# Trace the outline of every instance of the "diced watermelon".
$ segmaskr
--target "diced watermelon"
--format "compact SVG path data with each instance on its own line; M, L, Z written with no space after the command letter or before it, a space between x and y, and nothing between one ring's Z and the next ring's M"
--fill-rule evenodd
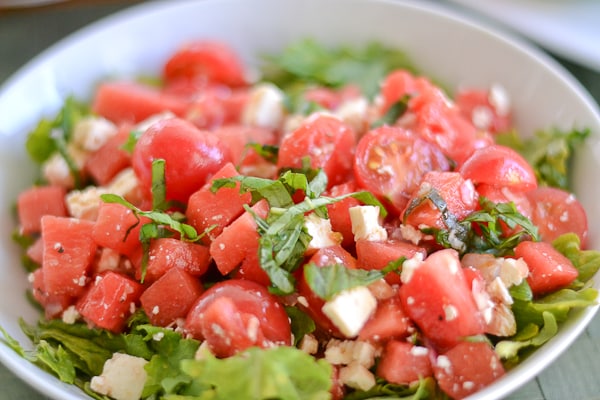
M85 169L89 175L93 178L96 183L100 185L106 185L121 171L130 165L131 161L131 155L123 149L123 145L127 142L132 128L130 124L123 124L116 135L112 137L101 147L87 158L85 165Z
M434 374L441 389L452 398L457 399L462 399L482 389L490 384L497 379L504 375L505 371L501 361L492 347L486 342L461 342L442 355L438 356L436 362L433 363Z
M141 305L153 325L164 326L168 326L179 318L184 318L198 297L202 293L203 288L199 280L181 268L171 268L161 277L144 291L140 298Z
M391 340L387 344L377 367L377 375L392 383L406 385L424 378L432 376L433 372L428 348L415 345L411 343L397 340Z
M42 264L43 260L43 241L40 236L39 238L37 238L33 244L28 247L26 251L26 255L34 262L40 265Z
M451 249L444 249L431 254L421 264L410 266L404 263L402 272L403 282L399 290L403 308L409 316L438 350L447 349L455 345L466 337L484 333L484 324L482 315L478 310L465 276L456 251Z
M132 256L141 247L141 243L139 239L139 232L142 225L148 219L142 218L138 219L132 211L123 205L116 203L106 203L102 202L98 211L98 216L93 227L92 236L98 246L110 248L125 256Z
M258 232L256 223L252 214L248 212L244 213L223 230L221 234L213 240L210 246L210 253L215 262L217 267L221 274L225 275L229 273L239 266L250 251L258 250L258 242L260 237ZM252 207L253 212L261 218L266 218L268 211L268 204L265 200L261 200Z
M76 297L82 294L88 281L90 268L95 255L97 247L92 237L93 222L66 217L48 216L42 217L42 229L43 253L42 264L45 290L51 295L67 295Z
M514 251L516 257L523 258L529 269L529 274L527 281L534 295L538 296L549 293L565 287L572 283L578 276L578 271L569 259L556 250L551 244L544 242L523 241L517 245Z
M22 233L25 234L39 233L41 229L41 218L45 215L50 215L64 217L68 215L65 201L66 189L59 186L41 186L28 189L20 193L17 199L17 210Z
M399 259L402 257L409 259L420 253L425 258L427 254L426 249L415 245L411 243L396 240L378 241L371 241L363 239L359 239L356 243L356 251L359 268L369 270L381 270L391 262ZM386 281L391 284L400 284L400 276L395 272L390 272L385 277Z
M159 89L150 86L132 82L105 82L100 84L97 90L96 95L93 101L92 110L96 113L118 124L125 123L137 123L153 115L166 111L170 111L179 116L184 116L189 103L179 98L163 93Z
M172 238L160 238L152 241L149 251L144 283L153 283L168 272L170 269L177 268L184 270L191 275L196 276L201 276L207 271L210 261L209 248L203 245L187 242ZM141 269L136 270L136 278L141 279Z
M126 276L116 272L109 271L101 275L97 275L94 281L86 292L77 303L77 309L83 317L85 321L98 327L106 329L116 333L121 332L125 326L127 320L134 310L144 289L142 285L138 283Z
M247 253L240 266L239 269L234 272L233 277L239 279L244 279L253 281L263 285L267 287L271 285L271 281L268 275L265 271L260 265L260 263L257 249L253 248Z
M251 200L251 193L239 194L239 184L232 188L222 188L214 193L210 190L214 180L233 177L239 175L233 164L227 163L217 172L213 176L209 183L190 196L186 213L187 222L195 228L200 233L210 228L210 230L204 238L203 242L208 244L215 238L220 235L224 228L244 212L243 204L249 204Z
M45 316L48 320L58 316L75 301L73 297L65 294L49 294L46 290L44 282L44 274L42 268L39 268L32 273L30 278L32 285L32 294L35 300L44 308Z
M361 330L358 337L361 340L366 340L376 342L382 342L394 338L399 339L409 335L413 327L412 323L404 311L399 297L395 295L390 298L379 301L376 311L366 323Z
M332 230L341 233L343 237L342 245L346 248L351 248L354 244L354 235L352 231L352 225L349 212L349 208L362 204L360 201L352 197L349 197L345 199L329 205L327 206L329 218L331 222ZM332 187L326 194L331 197L335 197L351 193L357 191L357 184L353 181L349 181Z

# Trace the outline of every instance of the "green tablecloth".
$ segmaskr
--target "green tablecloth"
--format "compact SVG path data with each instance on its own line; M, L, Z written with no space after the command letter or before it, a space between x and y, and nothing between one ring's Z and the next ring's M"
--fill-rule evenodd
M6 11L0 9L0 82L4 81L12 73L35 55L66 35L91 22L111 13L140 1L111 0L107 1L80 1L38 8ZM583 400L600 399L600 313L570 349L540 375L509 397L509 399L538 400ZM13 375L13 374L0 364L0 400L40 400L45 398ZM600 102L600 73L564 60L558 59L586 87L598 102Z

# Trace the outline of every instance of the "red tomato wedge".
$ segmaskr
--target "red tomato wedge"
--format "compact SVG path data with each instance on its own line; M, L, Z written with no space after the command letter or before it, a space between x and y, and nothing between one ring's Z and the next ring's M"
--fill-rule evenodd
M199 40L188 43L175 52L165 64L163 72L163 77L168 81L184 78L190 80L198 80L224 84L230 86L240 86L246 84L245 73L244 67L237 53L228 45L222 42L206 40Z
M530 272L527 280L534 295L541 295L546 294L567 286L573 282L578 276L578 271L573 265L569 259L564 256L548 243L542 242L522 241L515 249L515 256L524 260L527 264Z
M527 191L537 188L537 179L535 173L532 168L524 158L518 153L510 148L500 145L491 145L475 150L473 153L461 166L459 171L465 179L470 179L476 185L481 183L501 187L509 187L515 191Z
M425 141L412 132L398 127L383 126L368 132L361 138L356 148L356 155L354 165L354 173L359 186L371 192L390 205L397 214L401 213L408 202L410 196L420 183L425 173L434 170L445 171L450 168L449 162L438 147Z
M310 157L310 165L314 168L322 168L327 175L329 187L347 181L352 171L352 157L354 153L355 139L355 133L351 127L335 117L317 114L309 119L297 129L284 137L281 141L277 166L279 168L301 168L305 157Z
M251 281L233 279L217 283L203 293L192 307L187 316L185 325L187 333L196 338L207 341L209 347L214 354L220 357L230 356L251 346L268 347L275 345L291 345L291 335L289 319L283 307L274 296L269 293L266 287Z
M151 125L140 137L135 147L132 157L132 165L144 189L149 193L152 183L152 164L154 160L161 159L165 161L165 172L166 194L167 200L173 200L186 203L190 195L202 187L210 178L214 174L226 164L231 161L231 154L228 148L213 134L207 131L201 131L188 121L176 118L170 118L161 120Z

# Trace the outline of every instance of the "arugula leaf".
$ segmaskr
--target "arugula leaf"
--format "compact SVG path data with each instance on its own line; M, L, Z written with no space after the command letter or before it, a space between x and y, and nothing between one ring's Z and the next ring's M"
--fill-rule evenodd
M389 264L388 267L381 270L350 269L341 264L337 264L319 267L313 263L306 264L303 269L304 277L307 283L311 289L316 295L325 300L329 300L342 291L354 288L360 286L366 286L383 278L387 273L398 269L406 258L403 257L398 260Z
M188 359L181 361L181 370L192 378L197 390L193 391L188 386L185 399L212 399L216 400L247 399L313 400L330 399L329 391L331 384L331 365L323 359L317 361L311 356L293 347L282 346L268 349L251 348L233 357L218 359L208 354L199 360ZM179 397L166 395L165 399L175 399Z
M568 190L569 186L569 179L568 172L570 163L576 148L583 143L590 134L590 129L573 129L569 131L563 131L557 128L537 131L533 137L528 139L523 139L514 131L496 136L497 142L504 145L511 147L521 153L528 162L533 167L540 185L550 186Z
M346 84L357 84L368 97L373 97L379 89L379 84L386 74L395 69L406 69L416 73L416 68L404 53L395 49L388 48L378 42L371 42L361 48L351 47L326 48L313 39L308 38L292 44L277 56L268 55L264 57L264 63L262 67L263 79L274 83L286 92L295 87L299 86L303 88L313 85L321 85L329 87L340 87Z
M39 363L43 364L52 370L60 380L69 384L75 384L76 372L75 366L68 352L61 346L53 347L46 340L41 340L38 344L36 350Z

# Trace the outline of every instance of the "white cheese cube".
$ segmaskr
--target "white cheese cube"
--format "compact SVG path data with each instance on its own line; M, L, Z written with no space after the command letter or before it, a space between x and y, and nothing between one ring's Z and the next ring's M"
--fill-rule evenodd
M351 223L355 241L362 239L373 241L383 241L388 239L387 232L379 223L379 207L364 205L362 206L356 206L349 208Z
M322 218L313 213L311 213L305 217L304 225L312 238L307 249L307 253L312 253L319 249L341 244L342 240L342 236L340 233L332 231L331 220Z
M340 331L343 334L347 337L355 337L375 310L377 305L377 301L366 286L360 286L348 290L342 291L324 304L322 310L324 313Z
M112 397L116 400L138 400L141 396L147 376L144 366L148 362L142 358L120 353L115 353L112 358L106 361L101 375L92 378L91 383L91 389L100 394Z
M249 98L244 108L242 115L242 123L246 125L261 127L272 129L279 129L283 122L285 114L285 109L284 105L285 97L284 93L276 86L270 83L262 83L257 85L251 90Z
M109 139L117 134L118 130L117 126L107 119L100 117L85 117L77 122L73 131L73 140L75 144L84 150L92 152L96 151L106 143Z
M352 388L360 390L366 391L373 387L376 383L374 375L364 366L357 362L353 362L347 366L341 368L339 372L339 378L342 383Z
M76 218L82 219L93 220L97 218L99 207L102 201L100 196L109 192L104 188L91 186L81 190L73 190L68 193L65 198L67 208L70 215Z

